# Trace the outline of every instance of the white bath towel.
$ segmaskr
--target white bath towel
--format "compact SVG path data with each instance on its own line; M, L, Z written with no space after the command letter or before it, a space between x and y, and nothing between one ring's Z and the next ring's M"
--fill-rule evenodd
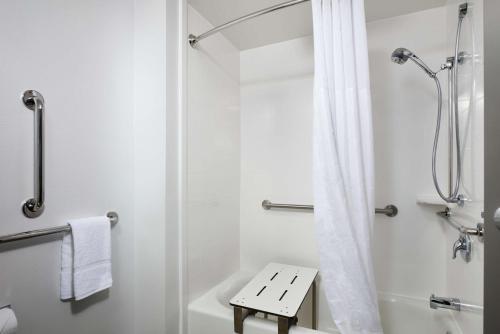
M72 232L65 235L63 239L61 251L61 261L60 298L63 300L71 299L80 300L112 286L111 261L111 245L110 234L111 224L106 216L72 220L67 223L71 226Z

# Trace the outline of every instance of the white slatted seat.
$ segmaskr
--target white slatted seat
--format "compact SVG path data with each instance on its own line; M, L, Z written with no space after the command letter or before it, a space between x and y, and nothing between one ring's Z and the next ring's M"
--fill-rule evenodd
M296 324L297 320L297 314L311 286L313 290L313 330L316 326L316 317L315 313L316 303L315 279L318 273L317 269L274 263L270 263L260 272L235 296L230 300L230 304L234 307L234 330L236 333L243 334L243 322L246 316L260 312L269 315L274 315L278 317L278 334L287 334L290 326Z

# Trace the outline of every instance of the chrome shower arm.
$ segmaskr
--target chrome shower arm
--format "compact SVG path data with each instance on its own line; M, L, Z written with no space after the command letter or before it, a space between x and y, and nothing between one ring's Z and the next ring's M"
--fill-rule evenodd
M431 69L417 56L413 54L409 59L411 60L432 78L435 78L437 73Z

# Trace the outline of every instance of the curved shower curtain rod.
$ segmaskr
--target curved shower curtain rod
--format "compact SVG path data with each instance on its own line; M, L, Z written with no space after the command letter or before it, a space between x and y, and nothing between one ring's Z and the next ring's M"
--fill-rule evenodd
M312 0L292 0L286 2L269 7L246 15L233 20L218 26L204 33L197 36L192 34L190 34L188 38L189 44L193 47L195 47L199 41L230 27L237 24L259 16L292 6L311 1Z

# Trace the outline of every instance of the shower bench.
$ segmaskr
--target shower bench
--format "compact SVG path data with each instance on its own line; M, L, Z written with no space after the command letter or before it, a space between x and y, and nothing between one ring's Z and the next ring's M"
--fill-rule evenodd
M243 334L243 324L245 317L258 313L264 313L265 316L270 315L276 316L278 320L278 334L288 334L290 327L298 322L297 314L309 290L312 289L312 328L316 330L316 286L315 279L318 273L317 269L289 265L276 263L270 263L261 271L234 297L230 300L230 304L234 309L234 332Z

